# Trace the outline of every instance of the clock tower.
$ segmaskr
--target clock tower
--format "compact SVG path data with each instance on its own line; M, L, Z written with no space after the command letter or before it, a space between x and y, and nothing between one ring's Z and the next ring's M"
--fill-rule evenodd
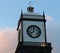
M18 33L18 45L16 49L15 53L51 53L52 47L51 48L51 43L49 43L47 42L46 31L46 24L45 15L43 11L43 15L39 14L40 13L35 13L34 11L34 7L29 6L28 8L27 6L27 12L23 13L21 10L21 15L19 20L18 23L17 29Z

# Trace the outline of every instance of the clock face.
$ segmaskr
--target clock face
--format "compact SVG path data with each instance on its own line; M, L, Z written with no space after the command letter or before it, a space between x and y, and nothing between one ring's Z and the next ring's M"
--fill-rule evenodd
M27 28L27 32L28 36L33 37L31 38L36 38L40 36L41 35L41 31L39 27L35 25L32 25Z

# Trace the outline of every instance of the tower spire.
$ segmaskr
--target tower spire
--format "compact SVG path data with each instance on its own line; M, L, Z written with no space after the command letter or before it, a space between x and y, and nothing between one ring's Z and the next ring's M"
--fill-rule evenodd
M45 14L43 10L43 16L45 19Z
M29 5L31 8L31 2L30 0Z

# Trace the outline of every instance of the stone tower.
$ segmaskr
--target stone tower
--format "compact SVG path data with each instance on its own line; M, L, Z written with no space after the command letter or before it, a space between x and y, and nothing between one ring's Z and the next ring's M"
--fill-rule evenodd
M43 15L39 14L40 13L35 13L34 11L34 7L30 6L28 7L27 8L27 12L23 13L21 10L21 15L19 20L18 23L17 29L18 33L18 45L16 49L15 53L51 53L52 47L51 48L51 43L47 42L46 29L46 24L45 15L43 11Z

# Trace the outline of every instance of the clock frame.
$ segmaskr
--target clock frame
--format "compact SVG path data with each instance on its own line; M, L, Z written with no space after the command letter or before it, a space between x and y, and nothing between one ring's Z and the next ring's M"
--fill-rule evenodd
M34 25L30 25L27 29L27 33L29 37L30 36L32 38L38 38L41 34L41 30L38 26Z

